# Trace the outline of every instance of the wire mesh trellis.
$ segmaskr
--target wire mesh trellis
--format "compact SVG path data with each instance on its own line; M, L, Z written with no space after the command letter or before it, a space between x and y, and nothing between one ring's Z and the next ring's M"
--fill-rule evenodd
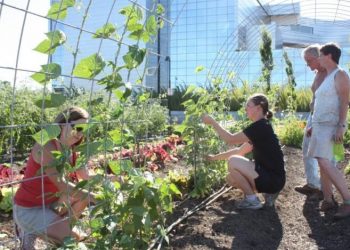
M34 126L34 124L16 124L13 118L15 114L14 109L16 105L17 77L17 72L38 73L43 72L32 69L27 69L19 67L19 61L21 53L22 37L26 28L26 16L35 16L50 22L50 32L56 30L57 26L73 28L77 33L77 37L75 45L71 53L73 58L70 72L58 75L68 79L68 89L72 89L76 80L85 80L84 77L74 76L74 70L78 61L78 57L81 47L81 39L85 34L96 35L95 32L86 30L84 25L89 15L89 10L93 1L85 1L85 7L82 6L83 2L79 2L79 8L83 7L83 17L81 23L77 25L68 23L58 20L61 13L64 9L67 1L63 1L53 2L52 4L58 3L57 18L49 17L41 13L37 13L29 8L31 1L27 1L25 7L16 6L16 3L9 3L2 1L1 6L1 11L8 9L13 9L19 12L23 12L24 16L22 26L20 33L19 43L16 55L17 58L14 66L2 65L2 69L14 70L14 74L13 83L11 87L12 91L11 95L6 97L11 99L12 101L10 106L11 110L10 114L11 116L9 124L5 124L0 128L11 131L9 144L5 143L2 148L6 148L9 154L10 165L14 167L14 161L15 157L14 153L15 145L13 129L21 129L28 126ZM133 45L124 41L123 36L127 31L128 19L124 28L121 38L101 37L96 55L102 51L103 40L111 40L118 48L113 60L115 64L120 60L119 56L123 56L120 52L122 46L130 49ZM145 135L134 139L139 142L144 141L148 142L160 138L147 136L147 129L148 125L144 115L142 118L134 117L136 119L132 122L138 123L144 126ZM48 124L45 114L45 110L47 103L42 98L41 107L41 119L35 126L35 131L38 128L45 128ZM94 87L100 79L91 76L88 80L90 84L89 94L87 99L90 104L94 101ZM137 7L147 13L148 17L155 9L155 4L149 9L136 1L124 1L129 3L132 9ZM96 122L90 120L89 125L99 125L108 126L115 126L114 122L120 124L120 119L118 122L110 118L108 120ZM48 79L45 79L42 90L42 97L50 95L50 93L46 87L48 84ZM117 1L112 1L112 7L105 10L109 11L105 24L109 22L114 6ZM146 66L144 69L137 73L140 83L144 82L145 73ZM166 22L167 25L174 25L161 14L157 15L158 21ZM157 57L165 58L168 55L158 54L150 49L146 52ZM107 108L115 104L111 97L111 92L108 99L103 101L107 101ZM19 182L10 180L9 182L1 183L1 187L15 184ZM127 72L125 81L130 82L132 67ZM55 58L48 52L47 64L53 62ZM147 18L144 16L141 26L144 30L148 24L146 22ZM17 247L16 239L10 239L8 241L13 241L12 246ZM89 104L87 110L91 113L93 107ZM49 47L53 47L54 39L51 39ZM76 104L68 98L68 105ZM46 78L53 72L44 72ZM44 177L43 169L41 169L41 176L35 178L40 178ZM88 130L86 141L90 141L89 131ZM137 39L136 47L138 47L140 39ZM121 128L124 126L122 117ZM163 136L161 131L156 134ZM133 13L129 13L128 20ZM159 64L155 66L159 69ZM123 108L128 108L124 104ZM131 88L130 84L126 87ZM2 244L7 245L4 241ZM103 153L106 155L106 151ZM147 87L142 88L147 89Z
M10 131L9 141L5 143L6 152L2 158L7 159L12 167L16 164L15 160L18 155L15 150L18 142L16 138L16 130L20 131L26 128L34 127L32 133L49 125L53 125L47 117L45 99L41 98L41 107L38 119L32 123L18 123L15 119L19 89L18 85L20 81L18 75L23 72L28 74L43 73L36 67L25 67L20 64L23 51L23 36L28 35L28 31L31 27L27 26L27 17L33 17L44 20L50 23L50 27L47 31L53 31L60 27L70 31L75 39L72 44L66 48L71 50L68 54L72 57L69 64L63 68L59 75L63 83L67 83L68 90L79 82L87 86L87 108L90 114L94 110L91 104L95 99L94 92L98 86L101 76L97 74L90 78L86 78L74 75L74 70L79 61L87 55L82 53L88 36L96 35L96 31L86 26L86 22L95 18L90 7L100 1L77 1L76 6L79 15L78 22L72 23L46 16L47 13L37 13L33 7L34 1L22 1L22 5L15 2L2 0L0 4L0 23L4 21L4 12L11 10L23 15L20 28L17 49L14 64L0 65L1 70L13 72L10 95L3 97L11 100L9 122L0 125L0 131ZM227 40L218 42L222 45L221 52L216 54L214 59L207 65L209 70L208 83L212 77L220 77L225 82L230 82L230 72L235 72L238 77L246 68L250 68L249 57L255 58L254 52L250 52L250 48L256 45L256 41L261 36L258 28L251 34L249 39L243 41L244 48L237 48L237 43L233 42L238 40L240 35L235 29L227 36ZM245 8L239 13L238 26L243 27L254 25L259 27L260 23L272 18L273 14L291 8L296 12L296 2L290 1L250 1L258 5L266 6L257 12L255 8ZM158 72L153 82L156 77L160 78L161 64L166 62L170 67L171 50L159 50L159 29L155 36L156 46L145 47L147 54L145 61L140 68L135 68L137 78L133 78L130 69L125 70L125 82L135 82L146 83L147 69L153 66ZM120 27L120 37L102 37L97 40L97 45L93 49L96 54L103 54L104 43L108 43L117 48L116 52L108 55L110 61L116 65L118 61L122 60L123 48L127 50L134 47L135 45L123 36L127 33L127 20L125 25ZM332 5L334 12L332 26L337 25L341 30L348 25L347 20L337 21L338 18L347 19L349 15L343 10L349 7L349 1L339 1ZM329 14L329 5L318 4L314 1L304 1L305 9L314 14L314 18L302 20L305 25L316 21L319 14ZM176 25L189 1L183 1L178 16L156 15L156 21L162 20L165 24L168 36ZM102 24L107 25L120 7L120 1L108 1L109 6L105 3L101 4L104 8ZM130 1L124 1L134 8L138 7L150 16L154 11L156 1ZM103 121L90 121L88 125L119 126L122 131L126 124L110 118ZM144 134L137 139L138 142L153 140L153 137L148 136L148 127L145 120L141 117L141 112L137 112L140 117L135 117L135 123L145 124ZM41 62L48 65L61 57L62 62L66 60L65 54L58 55L54 54L49 56ZM48 82L46 78L40 96L45 97L50 95ZM108 109L114 104L110 91L105 101ZM51 1L59 4L57 17L61 14L60 10L64 9L64 1ZM0 187L16 184L18 180L10 180L9 182L2 183ZM147 18L143 17L140 25L144 29L147 25ZM69 105L76 104L76 100L67 97ZM90 142L92 138L88 129L86 141ZM137 39L136 47L141 47L141 39ZM326 39L335 40L339 37L333 35ZM152 83L153 88L159 91L159 85ZM300 52L293 53L294 58L300 57ZM172 1L165 1L170 9ZM252 69L249 75L258 75ZM10 239L17 248L16 239ZM263 12L267 13L268 17L260 15ZM54 74L46 70L45 75ZM170 79L170 69L166 76ZM320 24L329 27L327 22ZM281 81L285 80L282 73ZM30 137L29 133L22 136ZM275 26L269 26L271 31ZM123 103L122 108L128 108ZM105 157L108 151L103 151ZM51 38L49 48L53 42ZM69 11L68 16L73 17ZM156 58L155 64L152 58ZM5 106L4 101L1 106ZM167 82L163 85L168 86ZM107 136L106 131L103 135ZM122 117L122 121L126 119Z

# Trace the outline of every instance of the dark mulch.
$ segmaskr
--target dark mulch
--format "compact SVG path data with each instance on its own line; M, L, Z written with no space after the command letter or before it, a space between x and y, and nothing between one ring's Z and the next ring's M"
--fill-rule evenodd
M317 210L320 201L314 197L308 197L294 191L295 186L305 183L301 150L287 147L284 150L286 160L287 182L276 203L276 208L272 209L253 211L239 211L234 209L235 202L243 197L239 190L231 190L205 209L198 212L179 225L170 235L170 245L168 249L290 249L350 249L350 218L336 221L333 217L335 210L326 214ZM182 205L183 210L193 207L193 199ZM336 193L336 200L341 201L340 197ZM181 208L179 208L178 214L181 214ZM347 180L350 185L349 176Z

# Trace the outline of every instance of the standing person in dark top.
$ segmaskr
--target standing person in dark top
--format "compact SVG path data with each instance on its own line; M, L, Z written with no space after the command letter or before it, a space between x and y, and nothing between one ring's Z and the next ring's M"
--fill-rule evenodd
M284 187L286 178L285 173L283 155L278 139L269 121L272 117L272 113L269 109L268 101L265 95L261 94L255 94L248 99L245 108L247 116L252 122L249 126L242 131L232 134L219 125L210 115L204 115L202 119L204 123L212 126L223 140L229 145L241 145L238 147L216 155L210 155L208 160L224 160L228 159L228 170L227 181L230 185L238 188L243 191L245 198L238 204L237 208L242 209L260 209L263 205L255 193L264 193L265 203L266 206L273 206L278 194ZM243 156L252 151L254 160L253 162Z

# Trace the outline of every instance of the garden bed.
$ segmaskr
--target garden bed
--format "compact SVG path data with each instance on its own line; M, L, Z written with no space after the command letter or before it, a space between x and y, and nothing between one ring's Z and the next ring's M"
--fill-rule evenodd
M350 230L349 226L350 218L337 221L333 220L332 216L335 211L325 214L317 210L320 201L300 194L294 191L294 186L305 183L301 150L285 146L284 151L286 160L287 178L286 186L277 201L275 210L270 209L254 211L238 211L234 209L235 202L242 198L242 193L235 189L230 190L210 205L194 214L174 228L170 233L170 247L163 243L162 248L171 249L350 249ZM1 230L1 243L15 238L13 231L13 222L11 216L0 215ZM202 201L198 199L188 199L177 207L168 222L169 224ZM6 245L0 247L0 249L14 249L14 244L10 242ZM38 248L45 248L43 242L37 242ZM336 199L340 202L340 197L336 193ZM347 180L350 186L350 179L348 175ZM183 163L182 168L187 169Z

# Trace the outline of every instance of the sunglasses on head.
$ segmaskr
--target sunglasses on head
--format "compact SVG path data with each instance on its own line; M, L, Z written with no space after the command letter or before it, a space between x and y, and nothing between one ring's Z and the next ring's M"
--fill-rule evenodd
M82 132L83 130L83 128L78 126L76 128L75 126L80 124L70 124L72 129L76 130L78 132Z

